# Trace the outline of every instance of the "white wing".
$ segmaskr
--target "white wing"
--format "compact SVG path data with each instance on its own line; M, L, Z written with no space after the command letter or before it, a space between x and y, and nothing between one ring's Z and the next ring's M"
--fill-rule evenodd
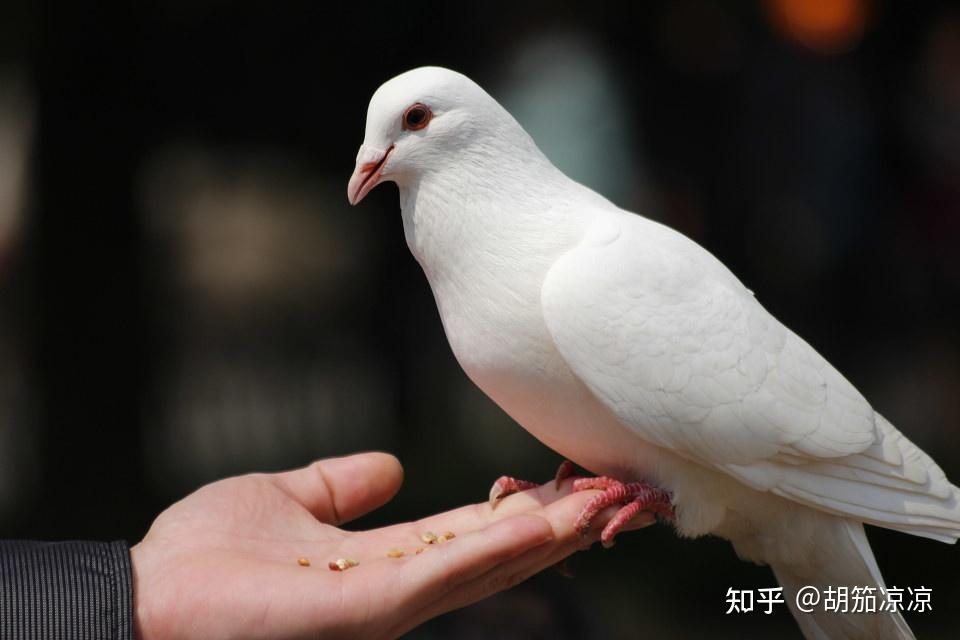
M757 489L771 492L817 508L920 535L953 542L960 534L960 490L949 483L937 465L873 410L859 392L808 344L777 321L719 261L680 233L631 213L602 211L581 244L560 258L547 274L542 291L543 315L557 348L577 376L621 420L645 440L727 473Z

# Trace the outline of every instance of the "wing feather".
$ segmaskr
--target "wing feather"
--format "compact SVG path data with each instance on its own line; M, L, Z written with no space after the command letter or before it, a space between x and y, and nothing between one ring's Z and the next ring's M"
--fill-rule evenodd
M695 243L666 227L632 214L599 217L585 241L556 261L544 280L541 299L545 321L557 348L575 374L624 423L649 442L728 473L751 486L825 510L852 515L869 522L941 539L960 536L960 490L950 484L935 463L874 411L860 393L816 351L769 314L727 268Z

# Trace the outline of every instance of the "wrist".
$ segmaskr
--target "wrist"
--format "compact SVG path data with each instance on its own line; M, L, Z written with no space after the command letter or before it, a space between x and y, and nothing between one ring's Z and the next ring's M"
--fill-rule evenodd
M149 582L147 578L149 562L148 553L142 541L130 549L133 589L133 618L135 637L139 640L149 640L158 637L154 631L155 627L152 608L149 604Z

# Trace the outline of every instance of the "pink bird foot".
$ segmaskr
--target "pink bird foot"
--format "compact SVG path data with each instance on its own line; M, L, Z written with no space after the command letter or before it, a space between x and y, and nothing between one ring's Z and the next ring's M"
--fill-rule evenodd
M491 488L489 495L489 500L491 507L495 507L498 501L509 495L540 486L538 483L506 476L502 476L496 480ZM564 460L559 467L555 475L555 487L558 488L563 480L576 474L576 469L572 462L568 460Z
M555 476L555 486L559 487L563 480L573 477L573 491L598 490L603 491L587 503L578 516L575 525L578 532L582 535L588 531L594 518L607 507L620 505L620 509L601 531L601 541L604 547L613 546L617 534L634 518L641 512L651 512L672 520L674 515L670 494L662 489L643 482L624 483L609 477L582 477L577 475L575 466L568 460L563 460ZM502 475L492 486L489 497L492 508L501 499L514 493L537 487L537 483Z
M505 497L522 491L538 487L537 483L507 476L502 476L496 480L491 488L489 495L489 502L491 507L495 507L498 502Z
M574 491L599 490L603 492L591 499L580 512L575 523L576 530L582 535L588 531L593 519L602 511L610 506L622 505L601 532L601 543L608 548L614 545L616 535L635 517L642 512L651 512L673 520L674 512L669 492L642 482L624 483L608 477L575 478L573 486Z

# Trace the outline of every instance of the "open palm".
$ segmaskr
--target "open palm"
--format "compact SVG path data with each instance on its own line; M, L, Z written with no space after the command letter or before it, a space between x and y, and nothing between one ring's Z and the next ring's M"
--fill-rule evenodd
M378 452L318 461L305 468L278 474L255 474L227 479L208 485L170 507L156 519L145 538L131 550L135 583L135 612L139 638L238 638L395 637L434 616L465 605L516 584L597 539L595 532L581 539L572 528L578 512L595 492L567 494L548 485L507 498L493 510L484 502L415 521L363 532L344 531L337 526L386 503L402 483L402 470L396 458ZM426 532L455 532L455 539L426 546L419 537ZM339 558L356 559L360 565L342 572L328 569L328 563ZM403 557L387 557L390 548L404 551ZM640 526L654 521L651 515L634 524ZM308 558L310 566L298 565L298 558Z

